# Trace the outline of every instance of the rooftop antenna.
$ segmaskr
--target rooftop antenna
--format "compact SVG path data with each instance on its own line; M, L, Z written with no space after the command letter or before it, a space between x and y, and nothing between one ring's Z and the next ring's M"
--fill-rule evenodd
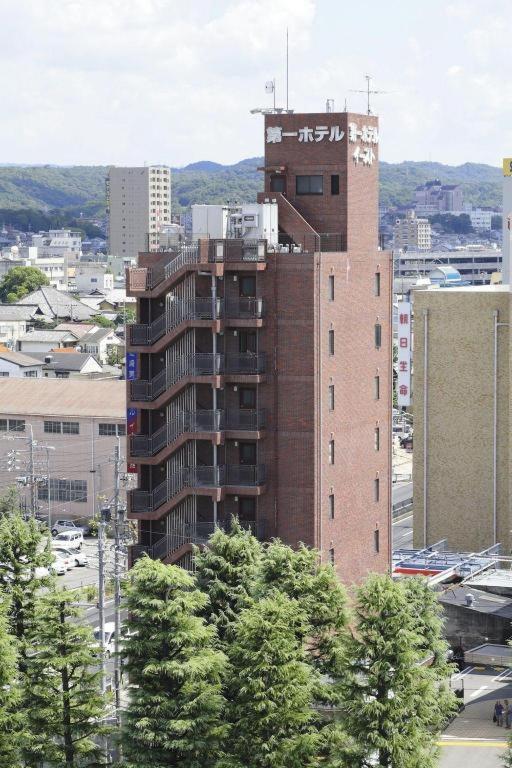
M289 39L288 26L286 29L286 110L288 113L289 107Z
M371 90L371 84L372 76L368 75L364 75L367 82L367 86L365 90L352 90L352 88L350 92L357 93L365 93L367 96L367 114L371 115L372 113L370 105L370 95L384 94L389 93L389 91Z
M326 112L329 113L334 112L334 99L329 99L329 97L326 101Z
M348 112L348 108L347 99L345 96L344 104L344 108L343 110L345 113Z

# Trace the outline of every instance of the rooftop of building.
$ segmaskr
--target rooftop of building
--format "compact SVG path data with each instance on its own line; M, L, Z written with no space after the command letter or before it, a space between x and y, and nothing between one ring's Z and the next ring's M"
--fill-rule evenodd
M510 597L493 594L476 589L471 588L467 585L454 585L447 588L439 595L440 602L446 605L453 605L462 607L466 610L484 614L490 614L503 618L512 619L512 600ZM468 595L472 596L472 601L468 601Z
M0 304L0 320L8 321L10 320L21 321L25 320L26 321L33 319L38 313L38 304L32 304L20 305L18 304Z
M511 285L501 284L479 285L451 285L448 290L450 294L461 292L468 293L486 293L490 294L503 293L507 293L511 291ZM443 291L444 287L437 285L421 285L416 288L417 293L425 291L432 292L438 292Z
M40 416L71 416L81 418L93 417L124 420L126 416L126 382L114 379L87 379L83 381L79 379L27 378L18 379L0 378L0 413L5 415Z
M41 360L31 357L19 352L0 347L0 359L12 363L21 367L26 367L41 366L42 364Z
M69 294L58 290L50 286L42 286L18 301L17 305L37 305L42 313L49 317L66 319L71 318L79 321L91 318L94 313L90 308L75 299Z
M60 331L70 331L79 339L97 329L96 325L92 323L61 323L53 330Z
M55 329L47 330L41 330L37 329L35 330L31 330L19 337L20 342L26 342L30 341L34 342L46 342L51 343L65 341L63 340L76 341L79 337L70 330L59 330Z
M87 363L93 358L99 370L101 370L101 366L90 353L74 352L52 350L51 352L45 353L34 353L34 357L37 357L44 365L45 370L61 371L80 372ZM53 358L48 362L45 360L50 357Z

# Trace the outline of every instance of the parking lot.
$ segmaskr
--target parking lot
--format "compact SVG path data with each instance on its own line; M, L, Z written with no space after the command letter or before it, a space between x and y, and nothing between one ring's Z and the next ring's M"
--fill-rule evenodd
M64 575L57 577L58 583L69 588L75 588L89 586L98 584L98 541L94 538L85 538L82 552L87 554L89 562L87 566L74 567ZM105 559L106 575L107 581L113 570L113 540L109 539L105 542Z

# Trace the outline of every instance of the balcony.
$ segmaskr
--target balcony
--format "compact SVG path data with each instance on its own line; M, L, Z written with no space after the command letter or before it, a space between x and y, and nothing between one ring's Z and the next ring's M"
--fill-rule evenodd
M253 375L263 373L265 369L265 355L261 353L243 353L226 355L218 353L196 353L181 358L163 370L150 380L136 380L131 382L130 390L131 400L137 402L150 402L155 400L164 392L187 377L214 376L229 374L238 375Z
M265 413L261 410L201 410L180 413L178 417L160 428L152 435L130 435L130 456L135 457L151 457L156 455L164 448L172 443L184 433L201 433L218 432L226 430L239 431L256 431L263 428L265 423Z
M169 478L165 480L152 491L136 490L130 492L131 508L131 513L152 513L164 504L170 501L184 490L188 488L195 489L207 488L212 489L227 487L257 487L265 484L265 465L225 465L223 466L206 466L186 467L175 473Z
M153 344L164 335L178 327L182 322L198 320L211 320L227 318L232 319L260 319L263 315L263 300L254 298L222 299L196 297L192 299L174 301L169 309L154 321L148 324L134 324L130 326L130 341L133 346L144 346Z

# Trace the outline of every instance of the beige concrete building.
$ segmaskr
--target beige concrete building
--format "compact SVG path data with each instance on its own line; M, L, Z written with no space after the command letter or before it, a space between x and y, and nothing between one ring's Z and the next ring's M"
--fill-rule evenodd
M158 241L157 233L171 221L171 198L170 169L164 165L141 167L110 167L106 182L108 225L108 252L117 257L137 259L139 252L157 249Z
M33 490L38 512L44 516L48 515L48 468L50 477L52 519L89 519L104 503L112 498L114 487L114 466L113 459L117 436L121 437L121 455L125 457L126 409L126 383L119 380L105 380L13 379L0 379L0 494L5 493L9 486L17 485L22 500L30 509L32 488L30 482L31 441L33 437L32 455L36 480ZM122 499L127 495L122 483ZM126 466L123 462L122 472L126 472Z
M414 543L418 548L446 538L451 550L480 551L500 542L505 553L510 553L512 528L510 470L509 462L511 382L510 369L510 315L512 295L507 285L417 290L414 295Z
M418 250L425 251L431 249L431 226L429 220L425 218L417 218L415 212L411 210L407 212L405 219L397 219L393 228L393 246L395 250L418 251Z

